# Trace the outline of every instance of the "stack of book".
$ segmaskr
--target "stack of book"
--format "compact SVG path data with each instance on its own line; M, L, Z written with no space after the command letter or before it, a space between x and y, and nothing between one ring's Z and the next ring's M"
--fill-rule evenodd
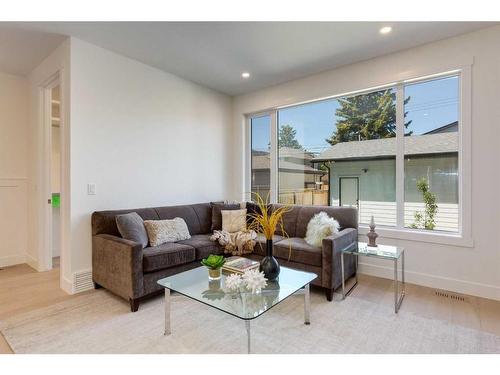
M253 269L259 269L260 263L256 261L247 258L236 256L228 257L221 270L227 273L232 273L243 274L245 271Z

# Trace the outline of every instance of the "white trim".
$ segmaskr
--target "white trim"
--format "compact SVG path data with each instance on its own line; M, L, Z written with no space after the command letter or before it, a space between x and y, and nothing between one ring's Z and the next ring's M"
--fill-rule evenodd
M26 254L26 258L25 261L29 266L35 270L38 270L39 264L38 266L38 261L29 254Z
M474 246L474 242L472 238L463 236L455 233L448 233L437 231L431 231L407 228L398 228L382 227L378 226L375 231L383 238L398 239L403 240L449 245L471 248ZM358 234L363 236L367 234L370 228L365 224L359 224Z
M471 203L472 195L471 188L472 172L471 167L472 151L471 147L472 129L471 115L472 95L472 74L471 76L472 69L471 65L463 67L460 74L460 104L459 108L460 112L459 129L459 210L459 230L463 238L472 240Z
M41 245L38 256L38 271L46 271L52 269L52 210L51 205L47 203L47 200L52 198L51 179L52 126L51 107L52 109L52 97L51 90L60 84L60 72L58 71L51 76L39 87L40 99L40 116L42 133L42 155L40 155L41 167L41 171L40 210L41 222L39 236L39 242Z
M391 82L393 83L382 84L384 85L373 86L368 88L360 89L339 94L332 95L303 101L296 103L279 106L276 107L276 110L278 110L301 105L332 99L354 96L371 93L371 92L380 91L384 89L392 88L398 84L398 82Z
M251 195L252 183L252 167L251 163L252 155L251 156L252 150L252 143L251 120L251 116L246 116L244 120L244 134L246 135L246 139L244 147L246 160L245 161L244 185L244 190L242 193L243 201L251 201L252 199Z
M269 112L270 120L270 181L270 192L269 197L270 203L277 203L279 194L278 190L279 188L279 177L278 144L278 123L277 125L278 118L277 111L276 110Z
M26 257L23 255L12 255L8 256L0 257L0 267L7 267L15 265L20 264L26 263Z
M60 281L60 288L67 293L72 295L73 294L74 294L73 282L69 280L66 278L61 274Z
M401 83L396 86L396 166L395 176L396 190L396 227L404 227L404 151L404 124L405 120L404 111L404 85Z
M431 288L436 288L469 295L492 299L496 300L500 300L500 287L486 284L446 277L416 272L415 271L405 270L405 278L407 282ZM359 273L393 280L394 276L394 270L392 266L383 266L367 263L360 257L359 268Z

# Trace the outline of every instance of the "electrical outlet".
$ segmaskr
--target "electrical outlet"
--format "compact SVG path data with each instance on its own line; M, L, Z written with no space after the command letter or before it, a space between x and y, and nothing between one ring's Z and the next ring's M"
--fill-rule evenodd
M92 183L88 184L87 187L88 195L95 195L96 193L96 184Z

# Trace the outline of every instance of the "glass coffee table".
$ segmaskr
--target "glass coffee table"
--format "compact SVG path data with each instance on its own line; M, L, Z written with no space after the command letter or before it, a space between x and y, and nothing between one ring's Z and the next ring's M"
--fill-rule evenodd
M267 285L259 294L252 294L251 291L230 292L225 289L225 273L220 280L209 280L207 270L204 266L161 279L157 283L165 288L165 335L171 334L171 323L170 312L171 306L170 291L174 291L189 298L207 305L245 321L247 336L247 345L248 353L251 353L251 339L250 322L281 302L291 295L300 292L304 292L304 324L310 324L310 295L309 286L310 282L317 278L317 274L281 267L278 281L267 281Z
M368 243L358 242L347 248L342 251L341 256L342 291L343 300L356 287L358 282L357 275L357 265L359 256L365 256L388 260L393 262L394 270L394 309L397 314L405 295L405 283L404 252L404 248L400 247L379 244L377 247L371 247L366 244ZM344 254L348 254L356 256L355 267L356 267L355 278L355 282L347 292L345 287L344 264ZM402 276L401 285L401 293L399 292L398 269L398 260L401 259L401 272Z

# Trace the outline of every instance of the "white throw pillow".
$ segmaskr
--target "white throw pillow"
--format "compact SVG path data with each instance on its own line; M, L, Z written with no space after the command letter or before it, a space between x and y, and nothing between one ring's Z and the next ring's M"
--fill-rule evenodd
M170 242L174 242L191 238L186 222L181 218L177 217L170 220L145 220L144 225L148 235L150 246L157 246L164 243Z
M221 210L222 218L222 230L231 233L233 233L246 230L246 219L247 209L241 209L239 210Z
M338 222L334 219L328 216L326 212L320 212L314 215L309 222L307 228L305 240L309 245L317 247L321 247L323 239L337 232L340 226Z

